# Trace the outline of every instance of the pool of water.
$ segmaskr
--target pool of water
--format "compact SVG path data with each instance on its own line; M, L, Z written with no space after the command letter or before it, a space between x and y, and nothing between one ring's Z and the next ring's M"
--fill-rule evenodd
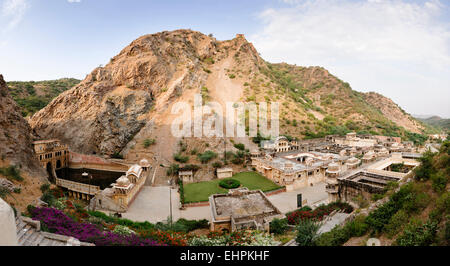
M79 169L66 168L57 170L56 169L56 173L59 178L81 183L88 184L99 186L102 189L109 187L111 183L113 183L121 176L125 174L125 172L108 171L91 169L83 168ZM88 178L84 178L81 174L85 172L93 176L91 180Z

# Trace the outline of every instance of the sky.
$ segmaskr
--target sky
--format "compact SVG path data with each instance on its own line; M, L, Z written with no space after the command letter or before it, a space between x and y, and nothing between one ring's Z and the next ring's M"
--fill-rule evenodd
M82 79L96 67L105 64L123 48L140 36L167 30L190 29L213 35L220 40L232 39L238 33L244 34L265 60L273 63L284 62L301 66L322 66L341 79L349 83L354 90L365 92L374 91L387 96L411 114L450 116L450 1L446 0L230 0L223 1L199 0L170 0L162 1L124 0L0 0L0 72L7 81L44 80L71 77Z

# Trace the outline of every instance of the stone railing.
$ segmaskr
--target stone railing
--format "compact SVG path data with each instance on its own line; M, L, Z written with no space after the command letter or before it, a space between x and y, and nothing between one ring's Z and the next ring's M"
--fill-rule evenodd
M385 176L393 177L401 179L402 178L406 175L405 173L395 172L382 170L372 169L367 169L366 172L371 173L372 173Z
M63 179L56 178L56 185L66 188L72 191L78 192L91 195L94 195L101 191L99 186L90 185L76 182Z

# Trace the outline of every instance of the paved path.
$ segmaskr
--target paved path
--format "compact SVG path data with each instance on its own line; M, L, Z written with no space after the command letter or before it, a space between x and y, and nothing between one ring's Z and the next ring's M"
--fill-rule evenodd
M288 192L284 192L279 194L273 195L268 197L275 206L283 213L285 213L297 209L297 194L302 194L302 199L307 201L306 205L313 207L315 205L319 205L321 202L326 204L328 199L328 195L325 190L326 182L316 183L313 187L309 186Z
M145 186L131 205L127 212L122 215L125 218L136 221L148 221L153 223L165 221L170 216L169 193L169 186L157 186L155 187ZM278 207L282 213L285 213L297 209L297 194L302 193L302 200L307 200L306 204L312 207L317 206L321 203L327 203L328 195L325 190L326 182L316 184L312 187L307 187L274 195L268 197L276 207ZM176 189L172 189L172 210L173 220L175 221L181 218L198 220L203 219L211 220L210 206L193 207L189 207L184 210L180 210L179 195Z
M344 213L335 213L333 216L326 220L320 228L319 227L318 234L320 234L325 233L330 231L337 225L341 225L350 214Z
M129 208L127 212L122 214L123 217L134 221L147 221L154 223L162 221L166 221L169 216L170 218L170 197L169 186L162 186L156 187L144 186L143 188ZM172 189L172 213L174 221L178 219L180 215L179 204L179 196L176 189Z
M137 196L135 200L131 205L127 212L122 214L122 217L135 221L148 221L152 223L168 221L167 220L170 215L169 186L155 186L157 187L144 186L141 192ZM177 189L172 189L172 211L173 221L183 218L193 220L205 219L210 220L211 215L209 206L195 207L188 208L185 210L180 210L179 194L178 194Z

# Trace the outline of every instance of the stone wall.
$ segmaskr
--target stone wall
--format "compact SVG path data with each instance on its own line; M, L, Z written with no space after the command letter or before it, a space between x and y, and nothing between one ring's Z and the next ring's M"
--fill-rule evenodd
M14 212L12 208L4 201L0 198L0 246L17 246L16 226Z

